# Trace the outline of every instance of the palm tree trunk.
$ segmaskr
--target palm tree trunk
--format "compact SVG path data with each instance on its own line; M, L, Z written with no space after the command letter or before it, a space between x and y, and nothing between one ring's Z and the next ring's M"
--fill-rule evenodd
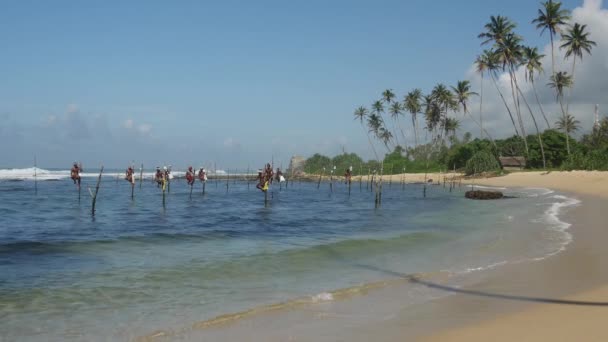
M481 138L483 138L483 134L485 133L485 134L492 143L497 150L498 150L498 148L494 140L490 135L481 125L481 123L477 122L477 121L472 114L467 111L465 111L465 115L469 115L471 119L481 130L482 134ZM455 136L455 131L454 134Z
M412 115L414 128L415 138L415 142L417 148L419 144L419 127L416 114Z
M526 155L529 155L529 148L527 142L525 129L522 118L521 114L521 110L519 104L519 98L516 94L514 83L514 79L515 77L514 73L512 69L512 65L509 65L509 73L511 86L514 105L516 109L516 113L518 118L518 122L522 133L522 139L524 144Z
M563 100L563 95L562 93L559 97L559 100L563 116L564 124L564 133L566 134L567 152L568 156L570 156L570 152L569 135L568 129L566 112L564 111Z
M395 132L394 138L395 140L396 145L400 146L399 139L398 141L397 129L397 123L395 118L391 118L393 123L393 129Z
M551 50L551 54L552 70L552 75L555 75L555 61L554 44L554 40L553 33L554 32L550 31Z
M546 160L545 156L543 143L542 138L537 122L529 104L526 99L523 93L519 87L517 82L515 79L515 84L520 95L524 101L525 104L527 108L528 109L536 129L537 135L539 141L543 163L543 169L547 170L546 169Z
M551 126L547 118L542 105L539 99L536 87L535 88L535 84L531 76L531 82L535 95L535 97L539 106L541 113L545 121L546 121L547 127L549 130L551 127Z
M568 89L568 99L566 103L566 113L568 116L569 112L569 104L571 99L572 89L574 86L575 78L574 80L574 75L576 63L576 56L573 57L572 74L572 84Z
M375 148L369 135L369 132L366 132L366 135L368 139L368 141L371 147L376 158L376 160L379 160L378 155ZM363 127L364 129L365 131L365 127Z
M491 77L496 88L507 110L511 120L517 136L521 136L517 128L514 118L506 101L497 83L495 76L491 73Z
M482 138L484 133L483 126L483 117L482 113L483 103L483 71L481 74L481 81L480 100L480 110L479 114L480 118L479 123L480 131L480 135Z

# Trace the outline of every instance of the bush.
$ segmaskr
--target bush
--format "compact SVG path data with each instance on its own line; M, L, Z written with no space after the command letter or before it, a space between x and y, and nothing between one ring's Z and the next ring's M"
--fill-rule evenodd
M492 154L486 151L479 151L468 160L466 164L465 171L466 175L471 175L477 173L496 171L500 170L500 167L497 158Z

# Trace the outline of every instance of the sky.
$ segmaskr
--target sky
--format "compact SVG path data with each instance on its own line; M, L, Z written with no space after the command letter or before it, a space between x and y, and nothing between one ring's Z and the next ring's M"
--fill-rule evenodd
M527 0L443 1L368 1L352 0L322 1L113 1L93 2L71 1L7 1L0 5L0 168L32 166L35 155L40 168L68 167L74 160L90 166L124 167L132 162L153 167L170 163L177 168L217 164L219 168L258 168L271 160L286 167L292 155L309 156L317 152L329 155L353 151L367 158L373 157L363 127L352 119L354 108L374 102L384 89L393 89L399 98L416 87L428 93L437 82L453 86L458 80L469 79L478 93L480 79L471 66L482 49L478 36L491 15L505 15L518 24L517 32L525 37L526 43L548 52L549 36L541 36L531 23L541 2ZM574 19L589 25L591 37L599 46L577 66L576 86L571 95L571 112L589 127L595 102L606 112L608 84L608 15L601 0L563 0L564 7L573 10ZM483 120L496 139L515 133L495 91L486 79ZM542 76L536 83L546 111L557 113L554 96ZM462 128L459 133L479 131L468 118L460 117ZM408 118L403 120L407 143L414 142ZM499 87L507 87L508 79L502 76ZM546 57L545 69L550 71L550 61ZM476 108L477 99L472 100L471 108ZM560 66L569 69L570 61Z

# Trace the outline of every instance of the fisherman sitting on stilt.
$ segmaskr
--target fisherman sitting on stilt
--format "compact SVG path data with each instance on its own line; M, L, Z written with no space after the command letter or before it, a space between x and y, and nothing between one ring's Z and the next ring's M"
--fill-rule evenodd
M194 184L195 180L195 175L192 166L189 166L188 170L186 173L186 179L189 186L191 186Z
M255 187L264 192L265 192L268 190L269 182L266 176L266 172L261 171L263 170L258 170L258 175L257 177L258 183Z
M201 167L198 172L198 179L202 182L203 182L207 181L207 177L205 169L202 167Z
M134 170L132 166L129 166L126 171L125 176L125 180L126 180L132 184L135 184L134 174Z
M351 168L347 168L345 174L344 173L345 180L345 184L350 184L351 182L352 176L352 172Z
M156 167L155 180L157 183L157 187L159 187L162 185L163 181L163 177L164 177L163 173L160 168L161 167Z
M78 163L74 162L73 166L71 169L70 176L74 183L75 184L77 184L80 188L81 180L80 173L82 170L81 166L78 165Z

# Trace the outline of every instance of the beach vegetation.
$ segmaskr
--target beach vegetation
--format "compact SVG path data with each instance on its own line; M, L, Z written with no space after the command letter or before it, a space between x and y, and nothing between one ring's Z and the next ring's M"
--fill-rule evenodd
M500 165L495 155L487 151L479 151L472 156L467 162L464 170L466 175L471 175L489 172L495 172L501 170Z

